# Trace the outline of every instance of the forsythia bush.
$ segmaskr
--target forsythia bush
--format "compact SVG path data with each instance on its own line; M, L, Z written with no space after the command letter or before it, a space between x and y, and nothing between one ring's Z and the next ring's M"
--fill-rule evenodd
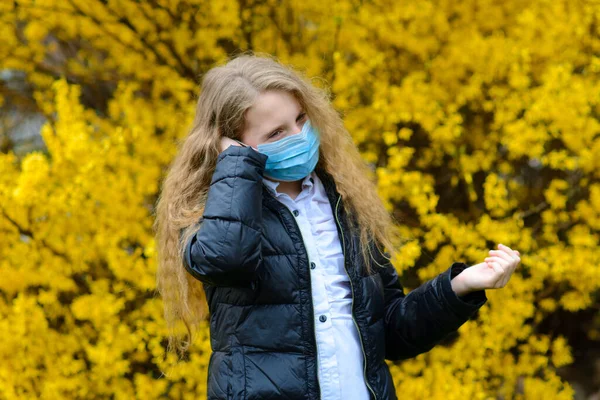
M410 399L571 399L574 389L557 375L557 368L573 363L572 344L563 336L540 328L553 313L572 313L597 307L600 288L600 96L600 2L577 0L516 0L314 1L260 0L170 1L29 0L0 2L0 68L23 72L36 105L48 120L41 131L46 148L20 156L11 151L0 155L0 360L0 398L192 398L204 397L210 345L206 328L186 362L172 369L173 357L165 358L165 331L160 301L155 292L155 254L151 228L158 185L192 119L200 74L238 50L266 51L314 76L316 85L331 85L332 99L377 179L381 196L411 240L402 248L402 257L393 260L408 291L447 268L452 261L481 262L494 243L503 243L521 252L523 264L503 290L487 290L489 302L447 342L411 360L390 364L399 393ZM600 317L585 325L589 340L600 340ZM3 91L0 104L15 101L9 91Z

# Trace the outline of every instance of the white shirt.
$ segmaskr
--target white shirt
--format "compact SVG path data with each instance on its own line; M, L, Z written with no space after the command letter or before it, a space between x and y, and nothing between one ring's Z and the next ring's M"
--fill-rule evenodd
M276 187L280 184L263 176L263 182L275 197L292 211L297 210L298 214L295 218L300 228L309 258L311 284L314 312L314 320L317 348L318 376L322 400L360 400L369 399L369 392L366 386L363 373L363 354L356 327L351 316L352 297L349 279L344 267L343 253L336 226L336 221L322 182L314 171L302 180L302 190L294 200L285 193L277 192Z

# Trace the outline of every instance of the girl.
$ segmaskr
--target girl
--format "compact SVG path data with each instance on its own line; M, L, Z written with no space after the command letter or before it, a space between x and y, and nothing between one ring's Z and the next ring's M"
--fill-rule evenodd
M185 343L172 334L168 348L186 352L201 319L209 312L211 353L208 369L207 395L209 399L396 399L392 377L384 360L403 360L428 351L469 319L487 300L485 289L503 288L520 261L518 252L500 244L484 262L470 267L457 261L445 271L406 295L392 263L395 225L378 197L367 167L325 92L317 89L303 75L269 57L243 54L211 70L204 76L193 125L165 181L157 209L156 231L160 258L157 283L164 302L166 321L171 330L179 320L185 323L191 340Z

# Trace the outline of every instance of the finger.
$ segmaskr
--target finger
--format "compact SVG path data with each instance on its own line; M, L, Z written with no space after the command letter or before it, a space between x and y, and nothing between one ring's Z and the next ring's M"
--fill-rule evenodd
M517 258L516 252L509 247L503 244L499 243L498 246L499 249L506 252L508 254L512 257L515 258Z
M497 261L497 259L486 259L486 263L493 268L494 272L498 274L499 275L503 275L508 267L506 264L506 261L502 260L501 261Z
M503 245L499 245L500 250L493 250L491 251L498 252L502 252L508 256L511 260L518 261L518 257L514 251L507 247Z
M502 286L505 286L508 282L509 281L511 276L514 271L514 269L509 269L505 275L501 280L502 282L501 281Z
M500 264L503 268L503 270L507 268L508 268L511 263L511 261L506 260L503 258L496 256L489 256L491 257L486 257L485 260L487 262L496 262Z
M515 251L511 249L511 248L500 243L499 245L498 243L498 248L504 251L516 260L518 257L518 256Z
M507 270L505 276L502 280L502 285L505 286L508 282L510 279L510 278L516 269L519 264L520 260L516 262L514 262L512 263Z
M504 259L508 262L513 262L517 260L511 256L504 251L498 250L490 250L489 252L490 256L496 256L500 257Z
M509 269L505 269L502 275L499 277L497 282L496 283L496 287L499 288L505 287L511 275L511 270Z
M512 274L517 267L518 263L519 262L517 262L511 258L510 260L496 256L486 257L485 261L495 261L499 263L504 267L504 269L505 273Z
M502 267L498 262L492 261L488 261L487 264L490 268L492 268L496 276L492 281L493 281L493 287L498 287L498 283L501 279L504 273L504 269Z

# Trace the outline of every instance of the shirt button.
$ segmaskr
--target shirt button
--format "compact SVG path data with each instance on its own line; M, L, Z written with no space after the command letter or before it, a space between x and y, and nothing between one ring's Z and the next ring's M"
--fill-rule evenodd
M310 268L313 269L315 269L316 268L316 264L313 262L310 263Z
M319 319L321 322L325 322L327 318L325 315L321 315L319 318Z
M297 210L293 210L293 214L294 216L298 216L299 215L299 211Z

